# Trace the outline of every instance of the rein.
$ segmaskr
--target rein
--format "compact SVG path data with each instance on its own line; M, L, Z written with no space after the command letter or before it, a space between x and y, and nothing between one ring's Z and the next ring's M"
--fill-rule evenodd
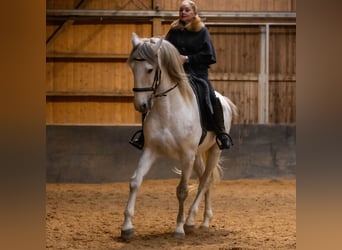
M151 87L137 88L134 87L132 90L135 92L145 92L152 91L155 98L156 97L160 97L167 96L166 94L171 91L178 86L178 84L177 82L174 86L167 90L161 93L157 94L156 95L156 91L160 85L161 75L161 71L159 67L157 67L154 78L154 80Z

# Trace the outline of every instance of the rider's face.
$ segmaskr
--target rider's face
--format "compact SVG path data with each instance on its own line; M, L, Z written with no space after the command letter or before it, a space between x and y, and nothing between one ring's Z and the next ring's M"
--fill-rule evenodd
M180 20L184 22L186 24L191 22L195 16L196 14L193 9L189 3L184 3L180 6L179 11L179 16Z

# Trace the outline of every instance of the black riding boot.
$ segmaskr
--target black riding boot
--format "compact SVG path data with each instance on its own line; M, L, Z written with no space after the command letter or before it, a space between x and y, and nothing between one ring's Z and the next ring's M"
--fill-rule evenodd
M141 150L142 150L144 146L144 142L143 125L144 121L146 114L147 113L142 113L142 129L141 129L134 133L134 134L130 140L129 143L135 147Z
M220 149L229 149L232 145L233 147L233 143L232 139L229 134L225 132L224 119L223 113L223 109L220 101L217 97L216 100L216 101L214 105L213 104L214 112L214 120L216 124L216 131L215 129L216 135L216 141Z

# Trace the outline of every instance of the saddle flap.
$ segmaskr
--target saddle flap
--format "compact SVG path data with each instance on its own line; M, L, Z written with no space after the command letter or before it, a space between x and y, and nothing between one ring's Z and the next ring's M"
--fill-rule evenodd
M202 134L201 138L200 143L202 142L208 130L213 132L214 128L214 125L212 121L212 117L213 113L214 113L212 104L210 100L210 93L206 81L193 75L188 75L189 81L192 88L196 97L200 115L200 118L202 130Z

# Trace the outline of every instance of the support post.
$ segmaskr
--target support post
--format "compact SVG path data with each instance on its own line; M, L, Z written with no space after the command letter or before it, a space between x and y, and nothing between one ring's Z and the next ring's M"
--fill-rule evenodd
M152 33L153 37L159 37L163 35L162 28L162 18L160 17L154 16L153 18L152 29ZM159 12L160 10L160 5L159 0L153 0L152 5L154 11Z
M269 24L265 24L265 26L261 26L261 35L260 58L260 70L259 79L258 84L259 82L258 109L258 124L267 124L269 121Z

